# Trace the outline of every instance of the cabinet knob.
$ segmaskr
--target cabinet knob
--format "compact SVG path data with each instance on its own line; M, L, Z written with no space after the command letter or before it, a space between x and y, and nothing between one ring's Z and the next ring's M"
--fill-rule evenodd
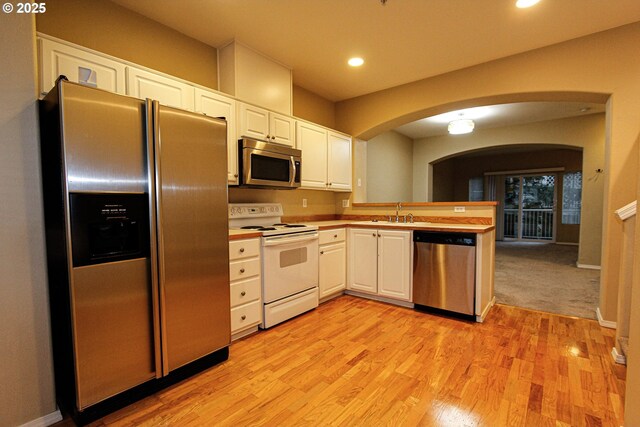
M233 175L235 176L233 177L238 178L239 175L237 173Z
M244 253L245 249L244 248L240 248L239 252L242 253Z
M246 315L242 315L241 318L241 320L246 320Z
M243 290L241 293L241 297L242 295L244 297L246 294L245 290L244 292Z
M274 140L277 138L275 136L271 136L271 139Z
M372 236L375 237L376 237L376 233L373 233Z
M335 233L333 237L336 238L339 236L336 234Z
M328 183L329 186L333 185L331 184L333 183Z
M321 256L323 253L324 255L324 251L320 251Z
M245 271L244 267L243 269L242 267L240 270L240 273L244 273Z

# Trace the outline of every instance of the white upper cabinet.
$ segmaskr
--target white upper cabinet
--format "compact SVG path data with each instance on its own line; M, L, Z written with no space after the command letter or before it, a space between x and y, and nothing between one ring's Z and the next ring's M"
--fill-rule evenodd
M296 137L296 147L302 151L302 167L301 186L308 188L322 188L337 191L350 191L352 187L351 182L352 169L351 150L351 137L346 135L331 131L319 126L298 120L297 124Z
M229 184L238 184L238 146L236 138L236 101L232 99L216 93L196 88L195 91L195 111L213 117L223 117L227 122L227 148L228 180Z
M236 41L232 42L218 49L219 85L219 90L246 102L254 104L285 115L292 115L292 73L291 69Z
M195 88L180 81L176 80L154 73L133 67L126 67L127 81L127 94L142 99L148 98L158 100L161 104L172 107L184 109L190 111L194 111Z
M328 185L331 190L345 190L350 191L352 188L352 140L350 136L329 131L328 136L328 169L327 171Z
M40 37L39 42L40 70L40 93L45 94L53 87L58 76L65 75L69 81L83 84L121 94L125 94L125 65L101 56L57 42Z
M319 126L304 122L298 120L296 132L296 147L302 151L302 161L301 186L308 188L327 188L327 130Z
M237 134L238 138L247 137L274 142L290 146L294 146L295 122L293 118L266 110L266 109L243 103L238 104L239 125Z

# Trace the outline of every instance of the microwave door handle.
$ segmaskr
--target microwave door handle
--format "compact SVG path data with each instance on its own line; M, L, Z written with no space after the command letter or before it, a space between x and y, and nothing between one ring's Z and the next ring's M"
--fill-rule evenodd
M290 161L291 165L290 172L290 178L289 182L291 186L295 186L296 168L295 161L293 156L290 156Z

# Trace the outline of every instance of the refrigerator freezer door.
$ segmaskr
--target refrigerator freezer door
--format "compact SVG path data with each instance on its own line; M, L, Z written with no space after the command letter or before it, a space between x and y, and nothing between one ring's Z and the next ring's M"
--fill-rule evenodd
M76 370L78 389L77 402L78 408L82 409L151 379L155 377L153 330L151 318L149 287L149 258L130 260L73 268L74 297L75 343L77 365Z
M158 222L158 256L160 272L160 294L165 354L163 368L164 374L230 344L230 307L227 204L226 121L158 105L154 102L159 137L155 148Z

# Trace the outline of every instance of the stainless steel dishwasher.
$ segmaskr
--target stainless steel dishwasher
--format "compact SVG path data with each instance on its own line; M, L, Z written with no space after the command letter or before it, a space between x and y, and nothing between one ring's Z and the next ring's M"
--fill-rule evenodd
M431 311L444 311L449 314L454 313L470 319L474 316L476 256L476 235L472 233L465 233L414 231L413 300L416 308Z

